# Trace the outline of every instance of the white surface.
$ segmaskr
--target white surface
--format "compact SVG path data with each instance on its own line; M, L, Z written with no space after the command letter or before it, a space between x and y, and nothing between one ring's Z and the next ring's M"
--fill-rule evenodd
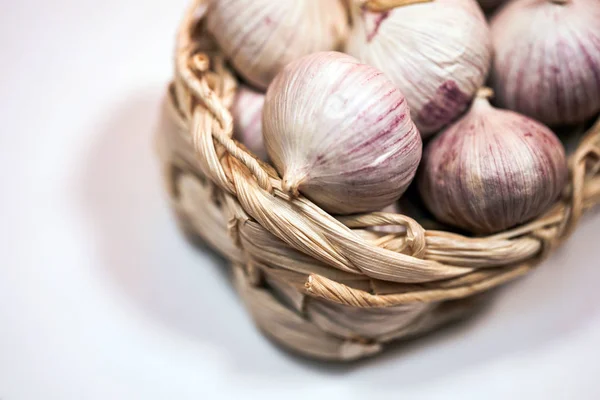
M243 394L272 399L362 397L375 399L390 393L411 398L473 398L598 399L600 395L600 308L599 217L586 221L572 240L536 273L504 290L489 310L470 322L350 368L325 366L290 357L265 340L253 327L213 256L193 250L178 232L163 195L151 143L160 98L171 71L172 40L186 0L4 1L0 4L0 122L1 176L0 217L0 399L178 399L233 398Z

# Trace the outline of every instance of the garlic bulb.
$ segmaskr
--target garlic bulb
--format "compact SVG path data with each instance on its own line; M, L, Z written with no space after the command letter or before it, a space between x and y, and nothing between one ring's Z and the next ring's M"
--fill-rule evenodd
M270 158L283 178L283 189L293 195L300 191L330 213L345 214L382 209L399 198L413 178L421 157L422 145L419 133L411 119L404 96L382 72L347 55L335 52L320 52L300 59L290 64L277 76L268 89L263 112L263 131L266 148Z
M489 29L479 6L474 0L436 0L432 2L401 6L387 12L377 13L369 11L365 8L355 9L354 24L346 48L348 53L386 73L405 95L411 110L412 117L423 136L430 135L458 117L467 107L478 88L485 82L491 60L491 42Z
M569 124L583 121L600 111L600 0L515 0L506 5L491 21L494 48L496 55L493 67L493 84L499 105L523 113L549 125Z
M418 180L420 193L427 207L441 221L477 233L497 232L527 221L546 211L558 197L566 183L568 172L564 148L552 131L536 121L511 111L493 108L485 98L477 98L466 115L449 127L428 144L424 157L422 170Z
M245 86L241 85L237 91L231 111L234 122L234 136L259 158L266 162L267 156L263 143L262 128L262 113L265 95L263 93L255 91Z
M264 90L274 77L287 63L303 56L319 51L336 49L346 37L348 18L344 5L338 0L212 0L207 15L208 28L225 54L239 73L253 85Z

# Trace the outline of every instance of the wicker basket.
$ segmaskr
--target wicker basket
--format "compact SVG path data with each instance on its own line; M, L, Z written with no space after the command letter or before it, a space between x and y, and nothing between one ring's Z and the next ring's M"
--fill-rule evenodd
M202 239L232 262L235 285L257 325L269 336L289 349L314 358L334 360L350 360L377 354L390 342L423 334L471 313L490 290L529 272L571 233L584 211L600 201L600 123L596 124L584 137L570 159L571 179L560 201L545 215L523 226L488 237L469 237L440 230L426 230L416 221L406 216L387 213L375 213L334 218L303 197L292 199L282 192L280 180L272 167L259 161L232 139L232 118L229 112L237 85L236 79L204 28L203 19L205 5L199 0L187 13L178 36L175 79L169 88L166 109L168 118L158 136L158 145L171 202L184 230ZM397 226L394 231L371 229L384 225Z

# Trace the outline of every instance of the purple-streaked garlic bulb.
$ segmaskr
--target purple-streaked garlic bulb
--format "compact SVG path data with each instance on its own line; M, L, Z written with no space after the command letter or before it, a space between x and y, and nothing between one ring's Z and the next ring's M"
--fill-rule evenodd
M581 122L600 112L600 0L514 0L501 9L492 19L491 24L495 56L492 78L499 105L523 113L551 126Z
M485 81L491 61L491 42L489 29L481 10L475 0L436 0L431 2L401 6L386 12L371 12L366 7L355 8L353 17L354 25L350 34L346 49L348 53L386 73L405 95L411 110L411 115L423 137L429 136L458 117L468 106L477 90Z
M265 98L265 94L251 89L244 85L240 85L235 98L231 111L234 122L234 136L259 158L265 162L267 159L267 154L263 144L262 127L262 112Z
M336 49L345 40L348 29L348 15L342 0L211 0L207 15L208 27L224 53L239 73L250 83L260 89L265 89L277 73L288 63L303 56L320 51Z
M437 136L426 148L418 181L420 193L425 204L440 221L477 233L491 233L503 230L528 221L543 213L555 202L566 184L568 171L564 148L553 132L541 123L512 111L497 109L491 106L485 97L477 97L468 113Z
M406 100L398 88L380 71L348 55L336 52L320 52L302 58L290 64L277 76L268 89L263 112L263 134L268 154L282 177L283 190L293 195L302 193L328 212L342 214L379 210L392 203L401 196L413 178L421 158L422 144L418 130L412 121Z

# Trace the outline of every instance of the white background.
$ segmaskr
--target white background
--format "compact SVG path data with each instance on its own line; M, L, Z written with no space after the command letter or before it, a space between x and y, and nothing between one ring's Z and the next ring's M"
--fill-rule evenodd
M537 272L502 291L490 308L471 321L428 338L392 349L384 356L349 367L324 365L293 358L264 339L254 328L213 255L192 249L179 233L166 204L151 143L161 97L170 76L174 32L187 2L183 0L39 0L17 1L0 0L0 260L0 396L1 400L66 399L193 399L247 396L269 399L340 398L387 398L390 394L412 398L469 398L600 399L600 256L598 216L586 220L571 241Z

